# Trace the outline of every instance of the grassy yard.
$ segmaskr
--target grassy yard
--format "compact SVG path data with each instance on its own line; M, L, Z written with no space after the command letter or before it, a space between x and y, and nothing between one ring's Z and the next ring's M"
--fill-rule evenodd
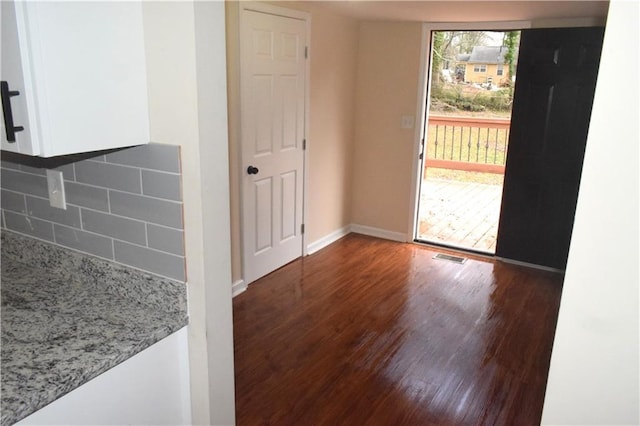
M427 158L469 162L476 163L504 165L506 160L506 150L508 139L508 129L495 129L464 127L440 126L429 125L426 143L427 147Z

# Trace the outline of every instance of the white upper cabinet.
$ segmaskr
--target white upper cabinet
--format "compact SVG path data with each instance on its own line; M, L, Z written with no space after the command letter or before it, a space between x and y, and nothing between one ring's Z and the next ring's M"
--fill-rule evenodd
M1 30L2 130L1 149L29 155L48 157L149 143L149 122L142 10L141 2L115 2L1 1Z

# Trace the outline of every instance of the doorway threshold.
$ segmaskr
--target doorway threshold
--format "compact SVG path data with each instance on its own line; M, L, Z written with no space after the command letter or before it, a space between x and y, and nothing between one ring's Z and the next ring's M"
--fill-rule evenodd
M465 254L470 254L479 256L490 259L495 259L495 253L469 248L451 245L449 244L431 241L415 238L414 243L430 247L437 248L446 249L455 252Z

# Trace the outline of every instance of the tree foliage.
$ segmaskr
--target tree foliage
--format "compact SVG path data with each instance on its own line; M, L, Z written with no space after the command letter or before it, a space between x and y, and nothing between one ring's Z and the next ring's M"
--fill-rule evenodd
M509 71L509 75L511 76L515 75L515 69L516 57L519 44L520 31L508 31L510 32L505 32L504 37L503 45L508 49L504 56L505 63L508 65Z
M444 34L443 32L432 32L432 53L431 76L431 81L432 87L437 87L441 82L440 76L443 64L443 56Z
M462 93L461 86L444 84L443 75L443 69L453 70L454 67L460 66L464 69L464 62L459 62L457 57L461 54L471 54L475 46L503 45L506 49L504 59L509 71L510 77L514 75L520 36L520 31L501 32L481 31L433 31L432 36L431 93L432 99L437 99L454 108L470 111L482 111L486 110L501 111L508 111L511 107L513 92L512 84L503 90L497 92L468 95Z
M452 37L457 38L457 46L456 44L458 54L470 54L475 46L487 46L490 40L486 32L482 31L462 31L460 32L454 32Z
M441 71L449 64L456 63L458 54L470 54L474 46L486 46L490 39L485 31L434 31L432 34L432 74L431 76L432 86L442 83L441 78Z
M469 54L475 46L486 46L490 40L486 32L482 31L439 31L433 33L434 43L433 42L434 54L444 61L455 61L458 54Z

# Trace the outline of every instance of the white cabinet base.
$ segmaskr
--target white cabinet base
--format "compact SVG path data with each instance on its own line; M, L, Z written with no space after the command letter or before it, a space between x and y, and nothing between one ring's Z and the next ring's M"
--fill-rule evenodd
M103 425L126 424L171 425L185 425L191 423L190 406L187 326L92 380L17 423L17 425L44 425L51 424L82 425L99 424Z

